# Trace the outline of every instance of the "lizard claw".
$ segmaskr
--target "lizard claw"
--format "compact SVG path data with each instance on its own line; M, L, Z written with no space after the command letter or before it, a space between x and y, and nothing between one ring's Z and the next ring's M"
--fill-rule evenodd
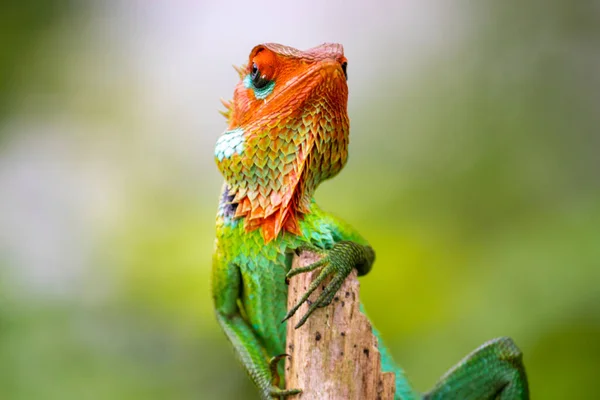
M278 364L280 360L285 358L286 357L290 358L290 355L284 353L276 356L272 357L269 362L269 368L272 376L271 383L272 386L278 387L280 382L280 376L278 370Z
M302 389L281 389L277 387L272 387L270 390L269 395L273 398L278 398L276 399L282 400L289 396L290 396L302 393Z
M285 397L301 393L302 391L299 389L283 389L279 388L280 380L280 376L278 370L278 364L280 360L286 357L291 357L287 354L281 354L271 358L269 362L269 370L270 368L272 378L271 383L271 387L269 390L269 396L280 399L284 399Z
M356 243L348 241L342 241L337 243L330 249L322 259L314 263L304 267L295 268L289 271L286 277L286 282L290 278L298 274L315 270L320 267L324 267L318 276L311 284L306 292L298 302L287 314L282 322L284 322L293 316L304 302L307 302L308 298L327 277L333 274L333 278L318 297L316 301L312 303L306 313L295 326L296 329L302 326L313 312L318 308L329 305L346 278L355 267L359 269L359 274L365 274L370 268L374 260L374 252L370 247L360 245Z

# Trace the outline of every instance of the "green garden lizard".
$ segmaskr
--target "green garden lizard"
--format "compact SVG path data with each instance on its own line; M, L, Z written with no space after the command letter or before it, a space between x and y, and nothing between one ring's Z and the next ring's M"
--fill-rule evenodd
M323 181L336 175L346 163L349 138L347 63L341 44L326 44L304 51L277 44L263 44L252 48L247 65L237 69L240 77L231 102L224 102L228 128L218 139L215 149L216 162L225 179L217 214L217 234L212 273L212 290L217 319L263 399L295 397L302 389L281 389L282 369L279 361L284 355L286 336L286 322L324 277L334 277L297 326L301 326L316 308L329 305L342 283L354 267L361 276L370 271L376 255L366 240L350 226L319 208L312 197L317 187ZM380 342L383 370L395 372L397 399L503 399L529 399L528 386L520 351L510 338L500 338L488 342L467 356L453 368L426 394L417 392ZM321 267L320 275L297 306L287 311L287 277ZM305 268L289 270L294 251L302 248L315 249L325 255L322 260Z

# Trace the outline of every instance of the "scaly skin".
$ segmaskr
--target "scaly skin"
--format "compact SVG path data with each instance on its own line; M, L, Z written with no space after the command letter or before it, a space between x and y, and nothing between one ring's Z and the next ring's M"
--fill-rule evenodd
M356 267L360 276L369 272L375 257L373 250L362 236L347 224L320 209L313 200L314 191L321 182L336 175L346 163L349 132L347 105L346 61L341 44L325 44L304 52L277 44L264 44L255 47L250 54L248 64L238 70L241 80L235 88L233 102L225 102L228 128L218 140L215 150L216 162L225 179L217 216L217 235L212 274L212 286L217 318L249 375L258 388L263 399L284 398L298 393L302 389L282 390L282 366L279 360L285 356L286 325L284 321L297 311L299 304L287 312L287 279L290 275L291 258L295 249L312 248L325 254L323 261L292 274L322 267L322 276L333 276L331 283L310 308L299 325L318 307L327 306L351 270ZM520 351L509 338L500 338L483 345L450 370L430 392L423 395L414 390L379 339L383 370L396 373L396 398L405 400L418 399L529 399L528 388Z

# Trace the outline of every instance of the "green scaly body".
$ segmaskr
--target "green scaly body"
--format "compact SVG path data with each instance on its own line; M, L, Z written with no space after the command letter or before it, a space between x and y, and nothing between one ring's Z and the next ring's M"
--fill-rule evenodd
M268 361L271 357L285 353L286 323L281 323L287 313L287 294L286 275L289 271L294 250L302 246L311 245L323 249L331 249L335 243L345 239L366 245L365 240L348 225L324 212L313 201L310 213L300 222L301 236L285 232L266 246L259 230L246 233L240 221L231 219L226 213L228 206L221 207L217 220L217 250L214 255L213 290L216 304L226 304L232 308L227 311L239 312L241 317L236 328L244 333L242 343L238 342L239 335L227 334L237 348L249 343L248 354L243 357L249 357L255 365L261 366L250 372L252 379L263 387L270 388L270 374L268 370ZM221 272L228 269L229 273L225 275Z

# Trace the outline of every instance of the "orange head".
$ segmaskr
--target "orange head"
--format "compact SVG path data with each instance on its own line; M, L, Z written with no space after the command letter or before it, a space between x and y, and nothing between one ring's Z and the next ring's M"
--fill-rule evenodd
M229 128L218 140L215 152L218 167L225 177L237 218L245 218L244 224L247 230L261 228L266 242L277 236L282 229L301 235L297 220L309 211L312 195L319 183L337 174L343 166L347 158L349 123L347 112L348 93L346 71L347 62L340 44L326 44L304 51L277 44L263 44L255 47L250 54L248 64L238 70L241 80L235 88L233 101L226 103Z

